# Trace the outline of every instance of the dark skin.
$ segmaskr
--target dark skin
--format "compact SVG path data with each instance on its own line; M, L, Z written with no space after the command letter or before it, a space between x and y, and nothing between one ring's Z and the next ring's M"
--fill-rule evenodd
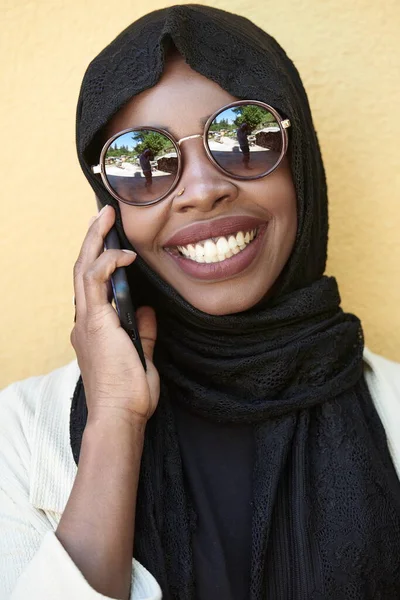
M132 245L145 261L190 303L201 311L215 315L230 314L246 310L254 306L266 296L278 278L290 255L294 244L297 228L296 195L287 156L276 171L261 180L239 181L221 173L207 158L201 138L196 138L182 143L183 170L180 181L171 194L158 204L142 207L119 204L125 232ZM137 95L119 110L107 126L106 139L126 128L142 125L155 126L168 129L177 139L204 131L202 121L220 107L238 99L210 80L191 69L178 52L169 55L162 78L155 86ZM218 281L204 281L188 275L179 268L164 249L166 241L178 230L188 225L222 217L243 215L260 218L268 222L267 234L259 254L249 267L237 274ZM186 192L181 196L176 195L184 187Z
M109 597L128 600L130 592L137 491L146 425L158 403L160 390L159 377L153 362L153 352L157 334L157 322L153 309L142 305L137 312L138 327L148 367L145 373L133 344L121 326L116 312L108 301L107 284L116 268L129 266L136 256L114 248L103 252L105 237L115 221L115 211L108 205L90 225L74 268L74 288L76 300L76 320L71 336L85 388L88 417L83 436L77 476L57 529L56 535L89 584L97 591ZM223 175L208 161L201 139L195 138L181 144L184 166L181 180L175 190L161 202L152 206L136 207L121 203L120 208L126 235L145 261L189 302L202 311L217 315L239 312L254 306L268 293L279 276L293 248L297 226L295 190L287 160L271 175L256 181L238 181ZM169 57L164 75L157 85L135 97L115 115L106 132L107 137L131 126L148 125L167 127L176 138L203 132L200 121L224 105L236 99L213 82L193 71L177 54ZM202 281L184 273L164 249L165 243L177 230L188 225L228 216L248 216L269 221L265 238L256 258L245 270L223 280ZM184 186L185 194L177 195Z

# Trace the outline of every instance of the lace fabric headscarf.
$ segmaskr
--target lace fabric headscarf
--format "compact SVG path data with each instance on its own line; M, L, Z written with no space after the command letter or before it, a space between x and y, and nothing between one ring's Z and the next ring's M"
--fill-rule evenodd
M367 600L394 600L400 598L400 575L398 564L400 545L400 486L388 449L384 430L376 412L363 376L363 334L358 318L341 310L336 279L324 276L327 247L327 193L323 164L307 98L296 67L273 38L243 17L203 5L179 5L152 12L130 25L91 62L84 76L78 102L76 128L78 157L83 171L99 199L116 207L118 232L125 248L133 248L123 231L118 204L89 169L98 162L101 130L122 105L140 92L156 84L163 70L165 52L171 41L193 69L217 83L234 96L265 101L291 120L290 165L297 195L298 229L294 250L271 297L253 309L234 315L212 316L195 309L140 258L127 270L137 304L151 304L157 313L158 333L154 361L162 379L159 405L147 425L138 492L134 555L157 579L167 600L195 600L191 536L196 527L196 514L186 488L171 402L176 402L212 421L252 424L257 451L253 467L253 499L250 600ZM72 452L78 465L81 441L87 415L84 387L80 377L72 401L70 427Z

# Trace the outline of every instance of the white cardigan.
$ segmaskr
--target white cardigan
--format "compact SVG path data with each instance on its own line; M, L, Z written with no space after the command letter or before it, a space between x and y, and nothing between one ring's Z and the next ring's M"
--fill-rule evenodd
M33 377L11 384L0 393L0 600L91 600L108 599L91 587L54 534L69 497L77 470L70 447L69 422L71 399L79 374L78 363L74 361L46 375ZM388 445L395 467L400 479L400 365L365 350L364 357L366 379L375 405L386 432ZM130 600L161 600L161 590L155 578L133 558Z

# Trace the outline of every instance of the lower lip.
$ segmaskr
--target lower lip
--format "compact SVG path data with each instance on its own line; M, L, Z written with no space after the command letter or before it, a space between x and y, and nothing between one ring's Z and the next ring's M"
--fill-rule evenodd
M217 280L231 277L241 272L251 265L258 255L264 240L267 224L259 226L257 237L241 251L237 254L223 261L215 263L198 263L193 260L185 258L180 256L174 255L167 251L167 253L186 274L201 280Z

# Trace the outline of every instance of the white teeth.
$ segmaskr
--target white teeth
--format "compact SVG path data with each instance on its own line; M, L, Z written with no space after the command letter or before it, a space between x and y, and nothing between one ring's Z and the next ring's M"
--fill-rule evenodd
M178 250L186 256L190 256L189 250L186 247L182 246L177 246Z
M215 243L212 238L195 244L189 244L185 246L177 246L177 248L185 257L200 263L210 263L221 262L237 254L245 248L253 240L257 232L257 228L246 232L240 231L235 235L231 235L227 238L222 236L218 238Z
M220 237L217 242L216 244L218 252L218 253L222 255L229 251L229 246L228 242L225 237Z
M231 250L232 250L237 247L237 242L235 237L234 236L230 236L228 240L228 244Z
M188 248L189 252L191 258L195 258L196 257L196 253L195 248L191 243L187 248Z
M196 244L195 248L196 256L197 258L205 256L204 255L204 247L199 244Z
M210 240L207 240L204 245L204 256L207 257L212 257L217 256L218 253L217 248L214 242Z
M242 231L239 231L236 236L236 240L238 245L240 246L244 245L244 235Z

